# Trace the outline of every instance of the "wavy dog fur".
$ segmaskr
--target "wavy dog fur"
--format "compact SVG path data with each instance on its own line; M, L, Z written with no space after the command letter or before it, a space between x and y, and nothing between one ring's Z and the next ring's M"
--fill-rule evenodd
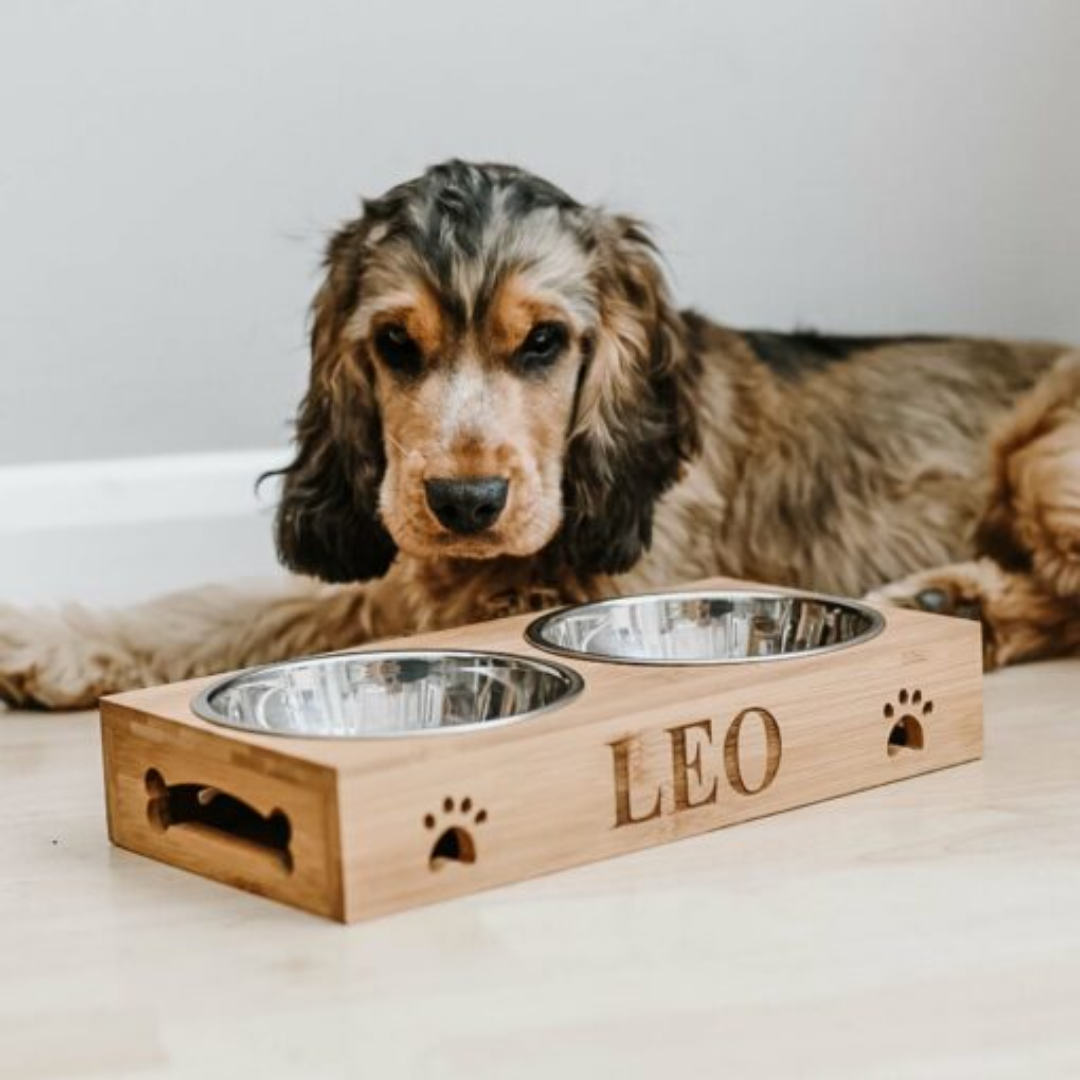
M117 613L0 611L0 697L22 706L85 707L102 693L359 644L384 637L719 574L880 599L984 619L987 665L1080 651L1080 354L1057 345L940 337L860 338L734 330L672 306L651 240L639 222L580 204L551 184L513 167L450 161L372 201L332 238L313 311L311 380L298 415L295 459L285 470L275 533L281 558L298 575L280 589L242 592L220 586L173 596ZM432 484L466 480L500 484L506 501L478 528L453 528L431 498Z

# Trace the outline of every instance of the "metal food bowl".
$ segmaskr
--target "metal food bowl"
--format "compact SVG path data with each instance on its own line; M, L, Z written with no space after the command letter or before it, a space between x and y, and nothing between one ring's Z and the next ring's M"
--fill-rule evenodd
M672 665L728 664L805 657L850 647L873 638L884 626L883 617L874 609L858 602L813 594L794 594L766 591L716 591L712 590L623 597L564 609L538 619L526 629L526 639L538 648L578 659L639 664Z
M582 679L573 671L557 663L490 652L397 650L378 652L357 652L308 658L245 671L211 686L192 701L192 710L203 719L252 733L319 738L368 738L423 735L465 731L517 722L567 703L582 690Z

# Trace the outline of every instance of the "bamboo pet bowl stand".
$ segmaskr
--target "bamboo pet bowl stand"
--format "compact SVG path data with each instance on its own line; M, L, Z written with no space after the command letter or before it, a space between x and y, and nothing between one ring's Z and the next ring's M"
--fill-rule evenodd
M325 916L351 922L632 851L977 759L982 751L980 630L973 622L888 609L881 634L851 648L779 661L713 666L648 666L552 657L526 643L527 616L384 643L372 648L487 650L558 663L582 675L584 690L567 704L519 722L426 737L363 739L285 738L234 730L198 718L191 709L192 698L219 679L201 679L106 698L101 709L109 837L123 848ZM714 580L693 588L747 588L746 584Z

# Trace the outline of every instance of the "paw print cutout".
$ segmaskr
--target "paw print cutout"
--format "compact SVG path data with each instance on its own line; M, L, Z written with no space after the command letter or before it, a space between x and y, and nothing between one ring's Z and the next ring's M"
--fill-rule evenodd
M423 818L424 828L438 832L429 856L429 868L436 871L451 862L471 864L476 861L477 855L473 832L476 826L482 825L487 819L487 811L481 808L474 811L472 799L466 795L458 806L453 798L445 797L440 814L429 813Z
M883 707L883 715L886 720L892 721L887 744L888 756L895 756L907 750L915 751L922 750L925 744L924 720L933 712L934 706L932 701L924 698L920 689L913 689L910 693L906 688L900 690L895 703L890 701Z

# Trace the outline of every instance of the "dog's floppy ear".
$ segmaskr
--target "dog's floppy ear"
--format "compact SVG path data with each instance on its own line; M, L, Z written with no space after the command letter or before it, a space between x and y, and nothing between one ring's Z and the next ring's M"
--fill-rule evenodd
M340 231L331 241L327 255L327 276L314 301L311 340L312 364L309 388L301 404L297 421L296 456L283 471L283 490L276 521L276 540L280 560L290 569L331 582L362 581L385 574L398 550L377 513L378 490L386 467L380 419L370 374L351 354L344 332L349 317L355 309L361 288L365 227L361 221Z
M689 397L699 361L688 345L688 329L670 302L651 242L641 225L630 218L602 216L596 221L596 284L601 317L591 352L584 363L564 470L564 522L561 534L562 553L578 573L620 573L632 567L650 545L655 501L677 480L682 463L698 448L698 431Z

